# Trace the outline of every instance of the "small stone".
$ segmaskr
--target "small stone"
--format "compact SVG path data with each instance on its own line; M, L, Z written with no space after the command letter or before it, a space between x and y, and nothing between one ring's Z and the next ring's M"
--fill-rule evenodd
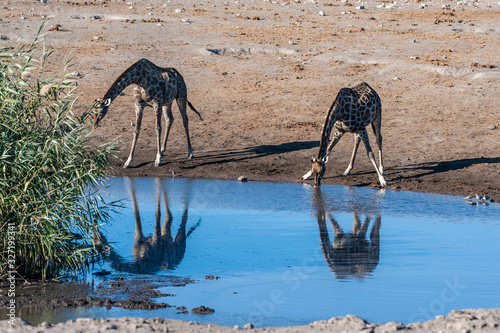
M326 16L325 12L321 11L317 14L320 16Z
M180 13L184 12L184 10L179 8L180 9L175 9L175 13Z
M246 176L240 176L238 179L238 181L243 182L247 182L248 180Z
M216 312L213 309L206 307L202 305L196 308L191 309L191 312L195 314L210 314Z
M248 323L244 325L244 329L253 329L254 327L255 326L251 323Z
M411 43L416 43L417 42L416 39L411 39Z
M497 129L497 126L495 125L488 127L488 129L493 130Z
M356 9L363 10L365 9L365 6L361 5L361 6L356 7Z

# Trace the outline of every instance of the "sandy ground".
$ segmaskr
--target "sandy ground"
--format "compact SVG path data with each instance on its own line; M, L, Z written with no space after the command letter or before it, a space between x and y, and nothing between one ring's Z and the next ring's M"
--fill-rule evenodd
M187 145L181 119L174 105L174 124L163 159L163 166L153 167L156 151L155 116L150 108L146 109L132 168L125 170L121 168L129 153L135 117L132 86L113 102L107 116L93 135L93 143L99 144L118 137L121 150L112 175L148 175L171 176L171 170L188 177L237 178L242 175L252 179L295 181L309 169L311 156L317 154L323 119L339 88L367 81L382 98L383 112L382 126L384 161L388 189L467 195L478 193L500 200L500 133L499 86L500 4L492 0L457 3L448 1L385 2L295 1L196 1L188 0L112 1L52 0L47 3L29 0L3 1L0 20L1 47L31 42L42 21L48 21L46 44L56 51L51 61L59 66L70 53L77 64L69 70L79 73L78 111L89 108L96 98L101 98L113 82L129 65L144 57L163 67L176 67L184 77L188 87L188 98L201 113L203 122L190 110L190 131L195 159L187 160ZM323 183L378 187L378 179L362 146L351 176L342 176L351 155L353 142L352 135L345 135L333 151ZM372 148L377 148L370 129Z
M467 195L478 193L500 202L500 130L499 87L500 3L490 0L453 2L443 0L433 1L363 2L328 0L277 1L153 0L146 1L52 0L48 1L2 0L0 7L0 47L19 46L31 42L42 22L47 21L46 46L55 51L47 68L59 68L68 54L74 57L73 71L79 82L77 112L88 109L96 98L101 98L115 79L135 61L145 57L160 66L178 68L188 85L188 98L203 116L202 122L191 110L189 127L195 158L188 161L186 140L179 114L174 106L174 123L161 167L153 167L156 151L155 116L151 109L146 109L132 168L121 169L130 148L135 119L132 87L127 88L113 103L101 126L91 134L95 146L117 137L121 150L110 175L171 176L173 171L185 177L221 178L235 179L242 175L251 179L295 181L310 168L310 157L317 154L323 119L328 107L340 88L366 81L379 93L383 107L382 125L384 162L388 189ZM353 145L352 135L345 135L331 155L323 183L379 187L376 175L361 146L352 175L341 176L348 163ZM119 326L121 331L153 325L154 320L131 319L125 322L81 320L80 325ZM201 327L212 330L216 328L160 319L158 325L186 331ZM318 323L301 331L336 328L335 323ZM436 321L454 326L455 313ZM489 318L498 323L499 312L488 312ZM472 312L462 318L481 317L484 312ZM74 330L76 323L67 323L68 332ZM37 329L19 325L29 333ZM370 129L372 148L377 148Z
M159 318L149 319L136 318L106 319L93 319L83 318L54 325L43 323L38 326L32 326L23 322L17 322L15 326L6 321L0 321L0 330L5 333L30 332L70 333L85 332L101 332L108 331L141 333L146 332L213 332L220 333L240 331L242 329L258 333L267 332L281 333L302 332L306 333L315 332L330 332L334 333L347 332L413 332L417 333L442 332L499 332L500 310L469 309L461 311L454 310L447 316L439 316L435 319L422 323L417 323L406 325L395 322L389 322L383 325L369 323L361 318L355 316L337 317L327 320L314 322L306 326L257 328L252 330L250 324L242 328L237 326L232 328L211 324L204 324Z

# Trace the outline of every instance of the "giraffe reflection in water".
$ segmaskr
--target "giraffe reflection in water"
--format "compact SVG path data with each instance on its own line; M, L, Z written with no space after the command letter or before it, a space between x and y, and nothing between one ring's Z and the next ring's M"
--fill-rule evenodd
M327 209L323 195L320 188L315 188L314 193L314 204L318 223L322 252L324 257L330 268L338 279L347 279L351 277L355 277L361 279L371 275L378 264L380 255L380 236L381 218L380 214L362 214L358 211L360 207L353 207L353 215L354 219L352 231L349 233L344 232L337 221ZM327 225L328 219L333 229L334 238L332 243L330 235ZM370 234L369 241L366 237L372 218L374 221ZM363 223L361 222L360 215L366 215Z
M133 255L134 259L133 262L127 262L119 255L115 251L111 251L108 257L111 267L119 271L134 273L140 273L153 274L161 270L168 269L173 269L180 264L184 257L186 249L186 243L188 238L195 229L199 226L201 219L192 227L186 233L186 226L188 219L188 194L184 194L184 208L180 225L174 239L171 231L174 218L170 210L166 188L162 181L158 178L155 179L156 203L154 231L152 236L144 237L143 227L136 196L134 182L129 178L127 178L128 185L132 202L135 219L135 225ZM165 215L163 225L161 225L161 212L162 200L165 211Z

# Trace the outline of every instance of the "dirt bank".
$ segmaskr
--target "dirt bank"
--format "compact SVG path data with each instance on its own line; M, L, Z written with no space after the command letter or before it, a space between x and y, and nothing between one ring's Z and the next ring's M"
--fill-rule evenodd
M500 310L470 309L461 311L454 310L447 316L439 316L434 320L406 325L395 322L390 322L383 325L369 323L361 318L355 316L337 317L327 320L314 322L306 326L267 328L259 328L250 330L257 333L264 332L284 333L297 332L315 332L326 331L334 333L339 332L417 332L498 332L500 319ZM245 328L237 327L232 328L211 324L204 324L159 318L148 319L124 317L120 319L93 319L83 318L54 325L43 323L37 326L32 326L24 322L17 322L15 326L11 325L8 321L0 321L0 330L5 333L24 332L40 332L61 333L84 332L99 332L111 330L119 332L213 332L217 333L234 332L243 329L247 330L252 327L247 324Z
M380 94L383 106L383 140L384 161L389 189L419 191L466 195L478 193L500 200L500 117L498 88L500 77L497 46L500 42L499 7L496 1L452 4L442 1L393 4L379 2L357 3L334 1L295 1L289 2L253 1L156 1L140 2L108 1L50 1L46 3L20 0L5 3L2 10L0 46L20 45L31 41L42 21L48 21L47 46L57 51L52 61L61 65L64 55L71 53L77 64L70 69L78 73L79 83L77 110L88 108L96 98L102 97L114 80L131 64L141 58L147 58L161 66L178 68L187 82L189 99L202 114L202 122L190 111L190 133L196 158L187 161L187 145L180 117L174 106L175 120L161 167L153 167L156 148L154 118L151 109L146 109L132 168L123 171L121 167L128 154L134 129L129 123L135 119L132 87L128 88L113 103L107 116L93 135L95 145L119 137L121 161L114 164L113 175L146 175L171 176L172 170L187 177L236 178L242 175L255 179L295 181L309 169L311 156L317 154L322 123L326 110L340 88L366 81ZM347 134L335 148L330 160L324 182L360 186L378 187L376 174L361 147L352 176L342 176L351 154L353 137Z

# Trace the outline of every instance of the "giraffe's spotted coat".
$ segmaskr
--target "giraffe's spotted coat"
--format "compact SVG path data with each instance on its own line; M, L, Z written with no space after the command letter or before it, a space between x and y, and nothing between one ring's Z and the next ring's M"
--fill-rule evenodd
M186 111L187 105L201 117L188 100L187 97L187 88L184 80L180 73L174 68L162 68L145 59L141 59L132 65L119 76L109 89L102 100L98 101L95 106L99 110L95 115L94 124L95 128L108 112L109 105L125 88L132 84L139 86L135 91L135 99L136 125L131 150L128 158L123 167L125 168L129 167L132 160L136 144L140 131L142 119L142 114L144 107L151 106L155 110L157 117L156 127L157 139L157 153L155 162L155 166L161 165L161 157L166 148L167 140L173 121L173 117L171 109L173 101L176 100L181 114L186 134L188 147L188 158L192 158L192 148L189 135L188 122ZM162 111L165 118L167 128L162 145L160 145Z
M364 82L352 88L342 88L329 108L322 131L320 147L317 158L313 158L312 170L302 177L306 180L314 174L315 180L315 186L320 186L326 168L325 164L333 148L345 132L353 133L355 136L355 144L350 163L343 175L348 175L352 169L360 140L363 140L369 158L375 168L382 186L387 184L384 178L382 155L381 114L382 110L380 96L366 83ZM379 149L379 166L377 166L373 153L370 146L366 127L371 124L376 137L377 144ZM333 138L330 142L330 135L334 128Z

